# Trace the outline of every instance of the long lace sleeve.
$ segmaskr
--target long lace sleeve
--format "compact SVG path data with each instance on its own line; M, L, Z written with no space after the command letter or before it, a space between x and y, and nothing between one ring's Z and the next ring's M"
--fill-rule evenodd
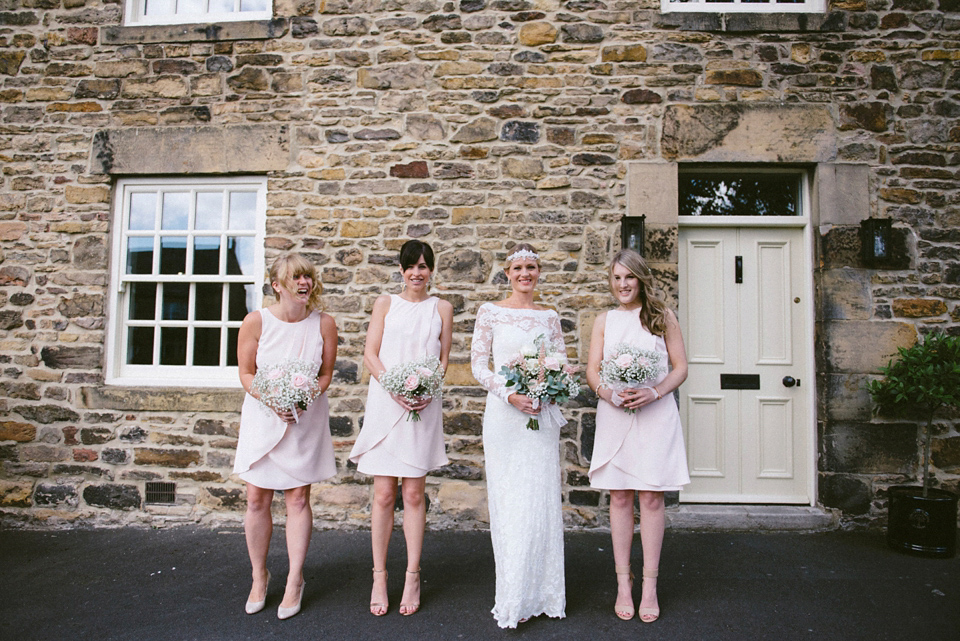
M490 360L493 336L494 320L489 310L482 306L478 311L471 346L471 368L474 378L487 390L506 402L511 393L505 386L505 379L491 370L490 365Z
M561 354L566 354L565 342L563 336L559 315L552 313L547 323L548 327L548 333L547 338L552 348L557 352Z

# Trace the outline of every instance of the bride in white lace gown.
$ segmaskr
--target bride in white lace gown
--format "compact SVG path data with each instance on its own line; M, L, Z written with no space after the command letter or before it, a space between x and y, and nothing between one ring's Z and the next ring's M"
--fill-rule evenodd
M555 349L562 352L564 347L559 318L556 312L536 306L533 302L533 293L539 274L538 256L528 244L520 244L512 250L505 270L513 288L511 296L498 304L486 303L478 310L471 351L472 373L488 392L483 422L483 441L491 532L496 568L496 599L492 612L500 628L515 628L521 622L540 614L564 618L565 596L559 443L560 428L566 423L556 406L549 406L538 413L532 400L505 387L503 377L495 373L525 345L530 345L542 334ZM540 429L536 432L525 427L530 416L539 416ZM492 351L493 371L488 365Z

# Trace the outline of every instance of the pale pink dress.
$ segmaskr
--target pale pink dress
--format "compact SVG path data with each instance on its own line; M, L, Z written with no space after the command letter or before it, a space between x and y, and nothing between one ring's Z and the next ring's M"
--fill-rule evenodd
M598 402L595 440L589 477L591 486L598 489L621 490L673 491L690 482L678 409L673 394L668 394L631 414L602 399ZM607 312L604 330L604 358L609 358L618 344L629 343L641 349L660 351L668 364L667 348L663 337L653 335L642 326L638 311L611 310ZM666 371L662 376L645 384L653 387L667 376Z
M375 378L371 377L362 428L349 458L358 465L358 471L365 474L406 478L418 478L448 463L444 443L442 423L442 399L437 397L419 412L421 420L415 422L408 419L409 412L398 404ZM432 297L420 302L410 302L397 295L391 295L389 309L385 317L379 357L385 368L431 356L440 357L442 320L437 308L440 299Z
M284 490L304 486L330 478L336 474L336 465L329 425L329 407L326 392L312 402L299 418L299 423L286 424L271 410L266 408L250 394L246 395L243 403L234 472L243 480L263 489ZM262 328L257 350L256 363L258 369L291 358L298 358L313 361L319 366L322 361L323 341L321 330L321 314L315 311L302 321L290 323L279 320L267 309L261 310Z

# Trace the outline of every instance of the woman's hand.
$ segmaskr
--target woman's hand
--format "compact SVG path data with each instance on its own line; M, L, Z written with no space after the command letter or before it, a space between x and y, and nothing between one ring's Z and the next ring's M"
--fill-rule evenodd
M508 397L509 403L514 407L525 414L536 415L540 413L540 404L534 400L525 395L514 393Z
M627 389L619 393L622 403L621 407L628 409L639 410L643 407L655 401L659 398L656 392L650 386L638 389Z
M393 400L406 410L412 412L418 412L424 409L432 401L432 397L421 397L410 399L398 394L390 393Z
M305 410L300 409L298 405L282 411L274 411L283 422L289 424L298 422L299 417L305 413Z

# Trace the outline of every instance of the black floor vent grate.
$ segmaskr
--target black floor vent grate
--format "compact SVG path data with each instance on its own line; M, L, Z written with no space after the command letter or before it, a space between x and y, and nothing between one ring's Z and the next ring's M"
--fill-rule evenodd
M145 502L148 504L171 504L176 502L176 483L169 482L150 481L146 483L146 497Z

